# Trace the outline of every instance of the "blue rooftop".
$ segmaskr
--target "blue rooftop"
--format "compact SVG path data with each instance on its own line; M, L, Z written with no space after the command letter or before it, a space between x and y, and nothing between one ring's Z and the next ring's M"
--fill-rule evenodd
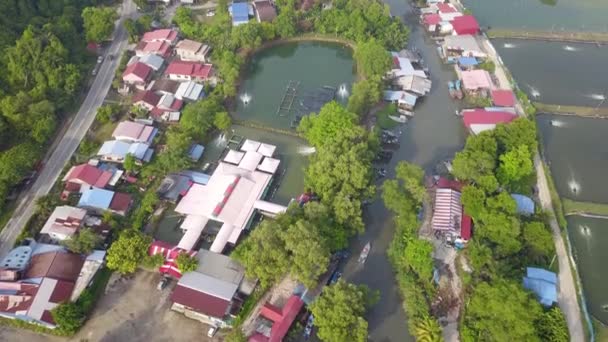
M200 172L190 170L186 170L181 172L180 171L180 175L188 177L192 180L192 182L203 185L207 185L208 182L211 176L207 174Z
M557 277L555 273L540 268L528 267L527 270L527 276L523 280L523 287L535 293L540 303L546 306L550 306L557 302Z
M535 209L535 205L534 201L530 198L526 196L519 194L511 194L511 196L515 201L517 205L517 212L524 215L530 215L534 214Z
M188 156L194 161L198 161L202 157L204 150L204 146L197 144L192 144L188 152Z
M247 3L245 2L236 2L238 3L234 3L230 6L230 10L233 20L233 25L239 25L248 22L249 18L249 8Z
M109 208L111 202L114 195L113 191L102 189L97 188L93 188L84 191L78 203L78 207L91 208L106 210Z
M474 57L461 57L458 59L458 63L463 66L474 66L478 64L478 62L476 58Z

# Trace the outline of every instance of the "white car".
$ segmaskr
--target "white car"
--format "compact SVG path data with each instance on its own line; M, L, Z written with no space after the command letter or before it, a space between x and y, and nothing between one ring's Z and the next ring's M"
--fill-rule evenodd
M213 11L208 11L206 14L207 17L211 17L215 15L215 12Z
M211 326L208 331L207 334L208 337L212 337L214 336L218 329L216 326Z
M97 59L97 63L102 63L104 58L102 57L104 56L99 56Z

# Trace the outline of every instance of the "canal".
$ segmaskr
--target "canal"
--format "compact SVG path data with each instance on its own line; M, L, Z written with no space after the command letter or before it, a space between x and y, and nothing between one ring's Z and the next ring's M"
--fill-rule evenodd
M608 23L605 16L608 11L608 2L604 0L512 0L508 1L502 0L462 0L465 6L473 12L482 26L503 29L525 29L547 31L553 30L558 31L595 31L608 32Z

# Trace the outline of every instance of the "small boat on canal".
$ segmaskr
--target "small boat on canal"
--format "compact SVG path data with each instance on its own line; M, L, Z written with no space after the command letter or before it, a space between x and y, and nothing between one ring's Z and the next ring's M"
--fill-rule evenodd
M455 95L457 99L462 100L464 96L461 85L461 80L459 79L455 81Z
M449 81L448 84L448 88L449 94L451 98L456 99L456 90L455 83L453 81Z
M359 257L358 262L362 264L365 263L371 249L371 244L369 241L364 247Z

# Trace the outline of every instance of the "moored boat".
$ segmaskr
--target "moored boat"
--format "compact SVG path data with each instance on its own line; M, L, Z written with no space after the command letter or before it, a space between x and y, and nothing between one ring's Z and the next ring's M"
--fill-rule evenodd
M361 263L365 263L371 249L371 244L369 241L364 247L359 257L358 262Z

